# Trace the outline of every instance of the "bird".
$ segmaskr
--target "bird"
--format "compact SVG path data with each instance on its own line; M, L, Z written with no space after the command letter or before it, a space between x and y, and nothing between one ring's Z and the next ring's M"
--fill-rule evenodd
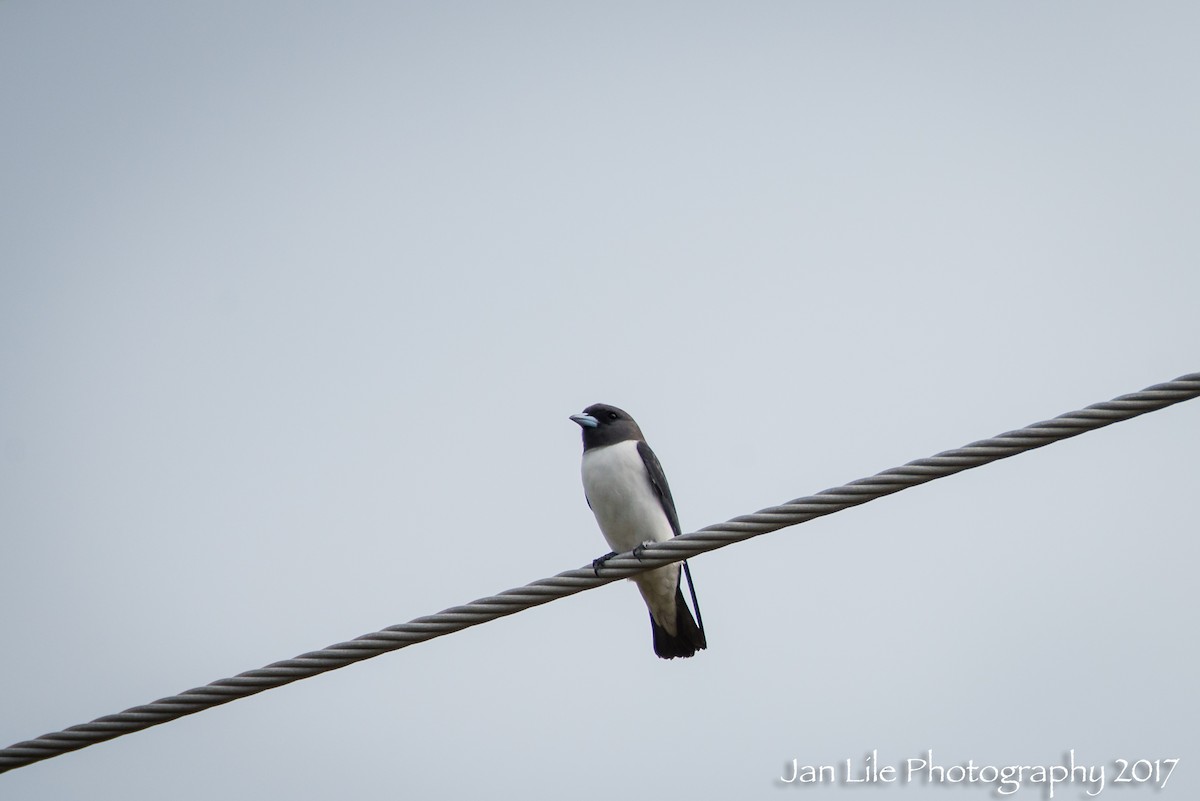
M663 468L634 419L626 412L614 406L597 403L570 417L582 430L583 451L581 471L585 497L612 552L592 563L597 572L604 561L625 550L638 554L645 544L665 541L680 534L678 515ZM692 599L697 611L695 620L686 604L680 583L681 565L674 563L630 577L638 587L650 613L655 655L662 658L690 657L708 645L692 587Z

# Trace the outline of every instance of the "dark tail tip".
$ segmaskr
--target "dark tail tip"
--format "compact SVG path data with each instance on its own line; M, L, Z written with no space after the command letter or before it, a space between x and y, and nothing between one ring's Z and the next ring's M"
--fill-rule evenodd
M697 650L704 650L707 646L705 635L693 618L680 588L677 592L676 601L676 627L677 633L674 637L657 624L651 615L654 649L657 656L664 659L685 658L693 656Z

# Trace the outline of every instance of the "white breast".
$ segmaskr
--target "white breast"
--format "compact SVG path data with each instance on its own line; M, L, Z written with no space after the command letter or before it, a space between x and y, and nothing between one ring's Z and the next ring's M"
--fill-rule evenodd
M604 536L611 549L618 552L628 551L645 542L670 540L673 535L673 531L650 480L635 441L626 441L611 446L589 449L583 453L582 476L586 496Z

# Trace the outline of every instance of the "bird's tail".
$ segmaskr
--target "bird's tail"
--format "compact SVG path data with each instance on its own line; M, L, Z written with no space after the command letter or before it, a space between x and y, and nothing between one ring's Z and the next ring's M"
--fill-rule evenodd
M657 656L664 659L693 656L697 650L705 649L707 644L703 630L695 621L686 603L681 587L678 586L675 599L676 615L676 634L672 635L656 623L652 614L651 619L654 649Z

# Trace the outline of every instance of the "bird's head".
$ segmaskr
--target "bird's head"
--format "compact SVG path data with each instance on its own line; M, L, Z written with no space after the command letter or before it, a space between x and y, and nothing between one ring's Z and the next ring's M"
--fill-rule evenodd
M642 440L643 436L639 426L628 413L617 407L605 404L592 404L580 414L573 415L569 418L581 427L585 446L591 447L612 444L628 440Z

